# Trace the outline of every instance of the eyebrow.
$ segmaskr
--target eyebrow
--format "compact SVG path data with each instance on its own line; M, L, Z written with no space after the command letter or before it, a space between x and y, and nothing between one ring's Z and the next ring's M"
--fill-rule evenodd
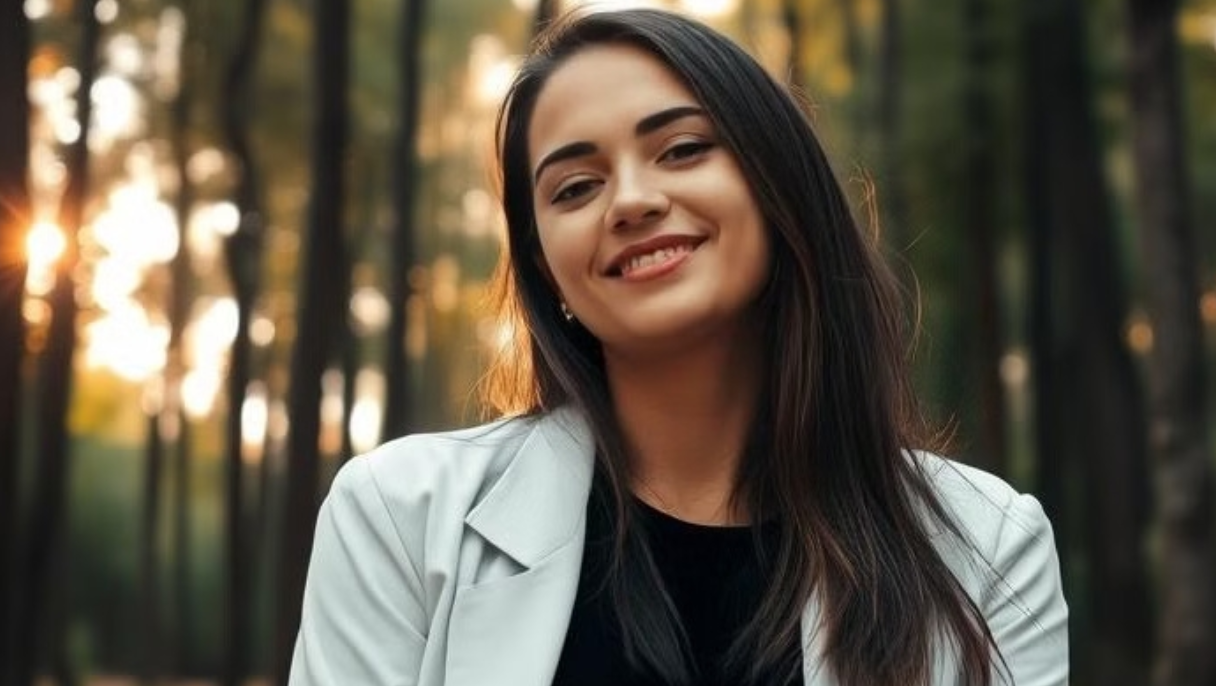
M634 129L635 136L640 137L654 132L676 121L687 117L698 116L705 116L705 111L700 107L688 105L683 105L670 108L651 114L639 120ZM533 176L533 184L537 182L545 168L553 164L566 160L595 153L597 149L594 143L580 141L564 145L546 155L538 164Z

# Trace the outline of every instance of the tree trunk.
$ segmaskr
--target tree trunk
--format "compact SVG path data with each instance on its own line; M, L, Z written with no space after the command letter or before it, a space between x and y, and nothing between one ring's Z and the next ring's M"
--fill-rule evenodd
M338 455L339 462L344 463L355 455L354 437L352 433L352 427L355 405L357 401L357 379L360 366L359 339L348 319L347 324L341 329L342 339L339 344L338 354L341 361L343 410L341 432L341 443Z
M276 677L279 684L286 684L292 650L299 625L300 608L316 516L318 490L321 381L346 314L349 277L343 231L344 183L344 160L348 137L347 87L348 83L350 5L348 0L317 0L314 11L314 71L317 81L314 91L313 170L311 203L300 273L298 324L291 365L286 503L278 601L278 620L276 642Z
M186 373L182 337L190 315L194 286L187 241L183 240L170 266L171 288L168 310L170 335L165 373L165 403L161 410L161 427L167 446L173 446L172 492L174 549L171 588L173 615L169 634L171 669L180 676L192 670L194 615L192 579L192 527L191 506L192 436L190 418L186 415L182 398L182 383ZM190 0L178 0L185 22L180 51L179 90L171 108L171 141L179 187L174 207L179 226L185 231L194 197L186 166L190 155L188 138L190 111L193 105L193 83L197 74L195 25L199 18Z
M993 473L1004 474L1006 433L1004 393L999 374L1002 343L996 257L995 159L995 136L991 98L988 91L992 77L992 46L987 3L983 0L965 0L963 9L964 57L964 171L962 192L963 212L962 226L967 246L966 277L961 284L960 300L967 304L972 385L978 404L977 448L972 454L973 463Z
M160 568L157 553L158 525L161 507L161 483L164 460L164 442L161 431L159 414L154 412L149 415L147 422L147 431L140 535L139 590L143 642L139 663L137 667L141 683L147 685L155 684L161 676L163 667L160 660L162 649L161 633L162 627L160 603Z
M903 85L902 70L903 58L902 18L899 0L881 0L882 17L879 53L879 92L877 96L879 132L881 147L879 154L880 170L880 198L882 225L887 246L896 256L897 272L908 288L912 286L912 276L906 267L911 240L908 234L908 204L902 172L903 140L901 117L903 106Z
M192 587L192 521L190 503L192 476L192 423L181 407L180 386L170 390L166 400L170 403L166 408L167 420L173 427L172 436L173 454L172 481L171 485L173 508L173 560L171 586L172 610L171 629L169 633L171 644L171 665L176 674L187 674L191 668L192 649L195 644L194 630L194 611Z
M862 69L863 50L860 25L855 0L835 0L841 15L845 46L845 60L855 84L858 80ZM797 3L795 2L785 2L786 8ZM859 121L854 126L859 126Z
M1065 428L1063 367L1057 343L1054 301L1059 277L1055 259L1060 252L1049 206L1053 195L1049 159L1047 154L1025 155L1023 163L1023 183L1026 203L1029 285L1027 332L1031 360L1031 376L1034 393L1034 414L1035 490L1054 526L1063 566L1067 568L1069 547L1066 543L1075 516L1068 506L1065 486L1075 471L1074 449L1069 444ZM1044 83L1050 64L1039 51L1036 42L1044 21L1033 8L1025 16L1021 39L1023 121L1025 148L1048 141L1050 135L1051 101Z
M160 603L161 593L162 561L157 553L167 446L180 440L180 427L184 421L181 413L180 386L183 375L180 339L190 305L190 273L188 245L184 239L170 264L171 289L168 305L170 336L162 378L161 404L149 418L145 459L144 504L140 548L140 584L143 649L137 669L142 684L154 684L161 678L167 666L163 657L167 643L172 645L172 638L165 640L165 620ZM186 172L185 114L189 107L189 93L192 81L188 66L189 33L192 29L188 2L183 1L181 9L186 20L180 60L179 91L173 108L171 137L179 181L176 216L184 236L191 201L189 180Z
M30 197L28 188L30 107L27 95L30 45L30 25L20 2L8 2L0 10L0 102L7 103L0 110L0 161L0 235L0 684L12 684L14 676L10 672L15 662L14 608L19 544L17 520L18 516L22 375L25 335L22 311L26 270L24 240L31 217Z
M92 106L89 96L96 76L100 28L94 12L95 0L83 0L77 4L77 17L80 23L79 58L80 85L77 111L81 134L68 151L66 163L68 181L62 198L58 220L66 238L66 252L59 264L49 300L53 313L39 372L39 395L37 401L37 453L34 502L26 538L29 547L23 608L17 626L21 628L16 656L18 684L32 684L39 655L45 654L56 663L56 672L68 672L61 660L64 637L54 631L58 609L53 607L51 589L56 582L66 582L61 564L67 542L67 490L69 482L69 441L67 421L70 403L77 314L74 274L78 261L77 237L82 224L89 183L89 154L88 145ZM60 586L55 594L61 599L68 596ZM39 651L40 641L47 652Z
M392 310L387 332L386 387L385 412L381 432L382 439L387 440L400 436L415 428L416 412L410 400L413 386L406 347L407 307L411 292L408 275L416 263L414 214L417 188L416 142L421 108L422 86L420 74L422 51L421 42L426 19L426 0L405 0L402 10L398 60L400 65L398 137L393 151L392 167L394 171L393 198L395 222L392 238L392 268L390 272L389 295ZM542 0L538 8L538 22L546 2Z
M786 67L787 71L786 80L789 85L796 88L806 88L805 76L802 70L803 55L802 48L802 22L797 0L782 0L782 19L789 41L789 48Z
M848 92L843 103L843 111L848 122L850 155L858 159L864 159L868 153L869 138L871 123L870 98L872 93L862 76L866 68L861 28L856 0L834 0L840 16L841 28L844 38L844 58L849 80ZM798 15L798 8L804 4L796 0L783 0L783 13L787 18ZM791 34L791 55L800 52L802 48L797 44L803 39L801 29L798 34Z
M1131 109L1133 116L1137 199L1148 311L1153 327L1153 344L1148 360L1151 419L1151 450L1154 458L1157 507L1156 512L1161 551L1157 629L1158 647L1153 681L1160 686L1209 686L1216 682L1216 569L1213 546L1213 473L1208 441L1203 336L1199 315L1199 276L1195 256L1198 249L1190 215L1190 182L1187 176L1176 26L1178 7L1177 0L1129 0Z
M535 38L541 31L558 16L558 0L538 0L533 21L532 34Z
M1037 122L1042 139L1028 141L1024 147L1032 158L1043 157L1043 177L1036 182L1046 225L1035 231L1052 236L1054 283L1049 335L1050 357L1034 362L1048 367L1060 396L1047 400L1039 388L1038 402L1054 403L1065 415L1045 419L1055 434L1056 444L1041 443L1040 466L1061 458L1076 464L1084 493L1083 542L1092 574L1088 578L1090 617L1078 617L1073 630L1087 633L1091 654L1077 656L1079 680L1115 686L1145 684L1150 635L1145 568L1141 553L1148 510L1143 401L1135 370L1121 333L1128 309L1116 251L1110 201L1104 178L1085 59L1085 37L1079 0L1027 2L1026 46L1032 92L1027 100L1032 106L1051 110L1027 113Z
M1065 369L1058 350L1053 296L1059 276L1054 257L1059 254L1058 237L1053 230L1049 202L1052 194L1047 154L1026 155L1023 165L1023 180L1026 202L1029 285L1027 334L1031 360L1031 377L1034 394L1033 412L1035 468L1035 491L1054 526L1063 567L1069 568L1069 535L1075 515L1068 505L1065 487L1076 471L1073 445L1069 445L1064 410ZM1038 55L1029 22L1023 37L1022 57L1023 63L1024 139L1030 143L1046 141L1051 113L1041 80L1045 65Z
M225 426L225 603L221 682L225 686L239 686L249 670L249 617L252 576L249 569L250 550L245 534L247 520L244 493L244 469L242 431L242 408L252 373L252 353L249 328L261 281L263 230L260 183L249 139L256 59L263 34L266 0L247 0L244 21L236 48L226 74L225 91L232 96L223 100L222 122L227 142L239 166L239 180L235 196L241 220L236 231L225 243L225 254L231 285L238 307L237 329L232 348L227 384L227 416Z

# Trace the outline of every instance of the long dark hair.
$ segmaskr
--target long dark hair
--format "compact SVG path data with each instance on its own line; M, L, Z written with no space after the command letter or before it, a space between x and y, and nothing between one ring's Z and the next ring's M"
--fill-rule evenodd
M780 541L769 553L771 576L760 605L727 656L745 681L791 677L800 667L800 617L813 592L822 604L825 660L843 686L928 684L936 650L950 650L959 657L958 670L967 685L989 686L996 658L995 645L982 615L931 545L925 514L961 538L919 465L903 448L925 445L924 426L908 380L905 319L895 283L871 239L861 232L802 107L756 61L726 37L690 19L662 11L632 10L566 16L540 36L518 74L498 116L498 155L509 243L496 280L504 324L513 335L492 366L486 387L489 400L502 411L533 414L571 403L585 413L597 441L597 473L607 486L615 533L614 562L607 580L630 662L672 684L688 683L691 675L683 629L650 554L629 493L628 461L607 387L600 343L583 327L564 321L557 296L544 270L533 208L527 131L534 105L549 76L570 56L588 44L617 43L641 47L667 65L697 97L744 171L771 235L773 274L758 303L771 361L766 367L761 404L743 460L735 495L753 513L765 513L780 521Z

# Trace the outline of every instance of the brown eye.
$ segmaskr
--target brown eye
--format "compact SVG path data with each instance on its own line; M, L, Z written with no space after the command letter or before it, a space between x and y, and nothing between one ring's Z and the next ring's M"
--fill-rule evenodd
M660 160L665 161L679 161L695 157L702 154L712 148L715 144L705 141L688 141L674 145L669 148L660 156Z
M555 193L551 199L551 204L557 204L576 199L590 191L595 184L592 180L586 179L573 182L562 187Z

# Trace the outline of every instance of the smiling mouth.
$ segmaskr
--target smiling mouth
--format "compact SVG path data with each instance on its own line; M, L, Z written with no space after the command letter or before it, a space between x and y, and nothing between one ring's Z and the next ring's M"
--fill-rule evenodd
M652 245L641 244L627 250L616 259L605 275L629 281L643 281L663 276L679 268L701 244L704 240L685 237L664 237L647 242Z
M652 252L633 256L620 265L618 272L621 277L628 277L644 270L655 267L660 267L682 258L692 252L696 246L688 243L676 246L658 249Z

